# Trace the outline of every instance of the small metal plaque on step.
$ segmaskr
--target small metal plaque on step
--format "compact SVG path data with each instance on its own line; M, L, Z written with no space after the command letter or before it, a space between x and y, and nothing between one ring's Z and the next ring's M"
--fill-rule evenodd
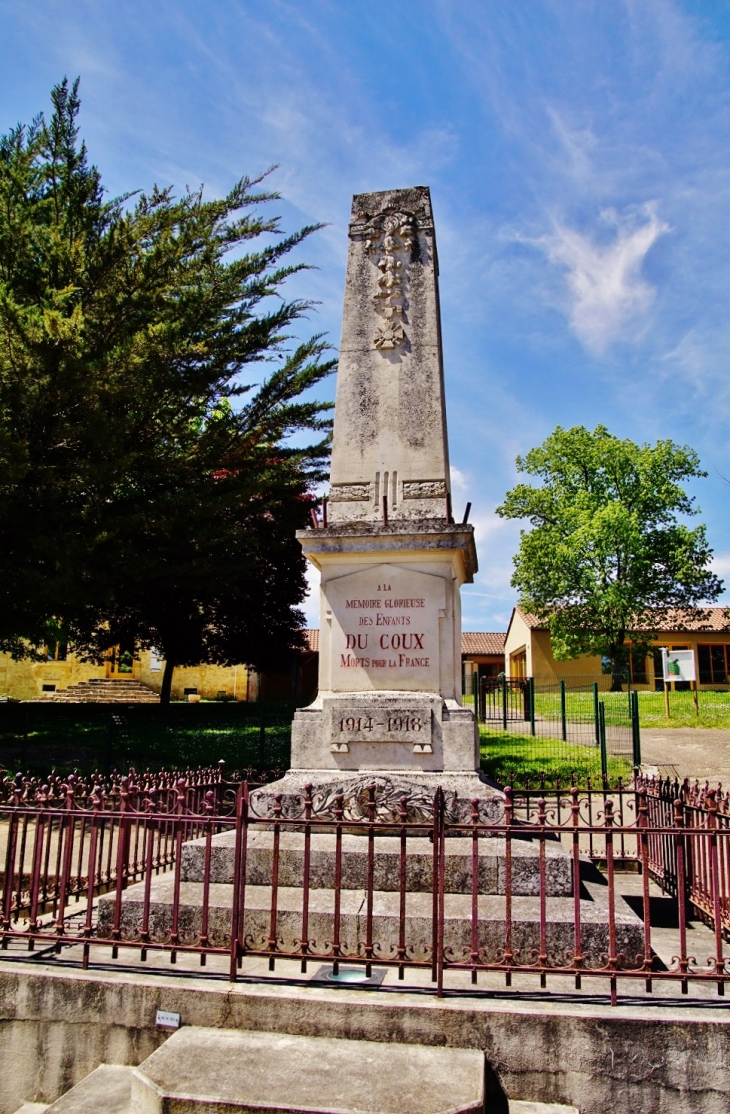
M180 1028L181 1022L181 1016L179 1013L161 1010L157 1010L156 1015L156 1026L160 1028L176 1030Z

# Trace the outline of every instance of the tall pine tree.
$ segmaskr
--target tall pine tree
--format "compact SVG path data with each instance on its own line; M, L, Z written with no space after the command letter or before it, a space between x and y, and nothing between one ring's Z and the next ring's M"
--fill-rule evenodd
M278 196L245 177L223 199L207 201L199 190L178 197L168 188L109 200L78 136L78 82L54 88L52 118L17 127L0 140L0 647L23 656L61 627L80 651L97 658L120 639L158 648L168 661L167 693L173 666L205 661L266 666L299 644L305 565L292 535L309 520L313 482L321 476L328 450L328 407L306 393L334 369L320 336L291 349L289 330L309 304L283 297L282 286L301 266L285 259L315 228L283 237L277 217L261 213ZM261 374L267 360L276 360L274 373Z

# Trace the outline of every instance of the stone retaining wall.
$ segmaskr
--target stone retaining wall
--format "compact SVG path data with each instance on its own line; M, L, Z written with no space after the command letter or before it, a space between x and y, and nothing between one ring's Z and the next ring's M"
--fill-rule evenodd
M459 997L439 1001L429 995L361 991L255 983L230 986L224 981L111 972L98 974L0 964L0 1114L12 1114L24 1099L51 1101L103 1062L138 1064L166 1039L154 1026L157 1008L179 1012L184 1024L483 1049L508 1098L574 1103L583 1114L658 1114L724 1114L730 1107L730 1020L721 1006L655 1005L612 1008L593 1004Z

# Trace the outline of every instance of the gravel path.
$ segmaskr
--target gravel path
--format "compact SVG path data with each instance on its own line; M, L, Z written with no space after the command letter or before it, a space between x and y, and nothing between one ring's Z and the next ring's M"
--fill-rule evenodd
M719 782L730 788L730 730L699 728L641 728L642 761L644 766L656 766L662 776L707 780L712 784Z

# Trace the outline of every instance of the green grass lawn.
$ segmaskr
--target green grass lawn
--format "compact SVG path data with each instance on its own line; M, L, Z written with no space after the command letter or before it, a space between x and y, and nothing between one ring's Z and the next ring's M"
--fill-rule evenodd
M488 732L481 730L481 767L487 775L502 784L509 783L513 774L516 785L524 784L528 779L533 785L543 772L548 781L554 783L557 777L564 784L569 783L573 774L578 785L584 786L589 777L594 781L600 781L601 774L600 753L596 748L581 746L569 746L556 739L547 739L511 733ZM620 775L625 781L632 776L632 768L629 760L608 755L608 779L613 785Z
M698 693L699 717L696 712L691 692L670 692L670 719L666 717L664 693L646 692L639 692L639 713L641 727L702 727L730 729L730 692L701 691Z
M690 726L724 728L730 728L730 692L700 691L698 695L699 717L695 709L692 692L670 692L670 720L666 716L664 692L649 692L639 691L638 696L640 725L644 727L685 727ZM605 707L607 725L629 724L628 693L599 693ZM566 693L566 712L568 720L586 722L593 720L593 702L592 693ZM550 694L537 694L535 700L536 715L543 715L550 718L560 718L559 696Z
M228 774L250 767L258 768L262 757L264 769L289 765L291 725L295 704L286 702L265 705L263 750L261 746L260 704L175 704L166 709L160 706L139 706L61 705L42 707L6 706L0 710L0 766L10 771L28 770L41 777L49 772L66 773L78 768L82 772L115 769L126 773L131 766L138 770L210 766L224 759Z
M692 692L670 692L670 719L666 717L664 692L638 692L640 725L644 727L702 727L730 729L730 692L700 691L698 695L699 717L696 712ZM629 697L627 692L617 693L599 692L599 699L604 703L607 726L626 726L630 725ZM569 722L590 723L594 722L594 705L592 691L566 692L566 717ZM537 719L561 720L560 696L557 688L551 692L535 692L535 714ZM473 706L473 698L464 696L464 703ZM513 708L520 709L522 704L513 704ZM499 714L499 700L497 699L497 714Z

